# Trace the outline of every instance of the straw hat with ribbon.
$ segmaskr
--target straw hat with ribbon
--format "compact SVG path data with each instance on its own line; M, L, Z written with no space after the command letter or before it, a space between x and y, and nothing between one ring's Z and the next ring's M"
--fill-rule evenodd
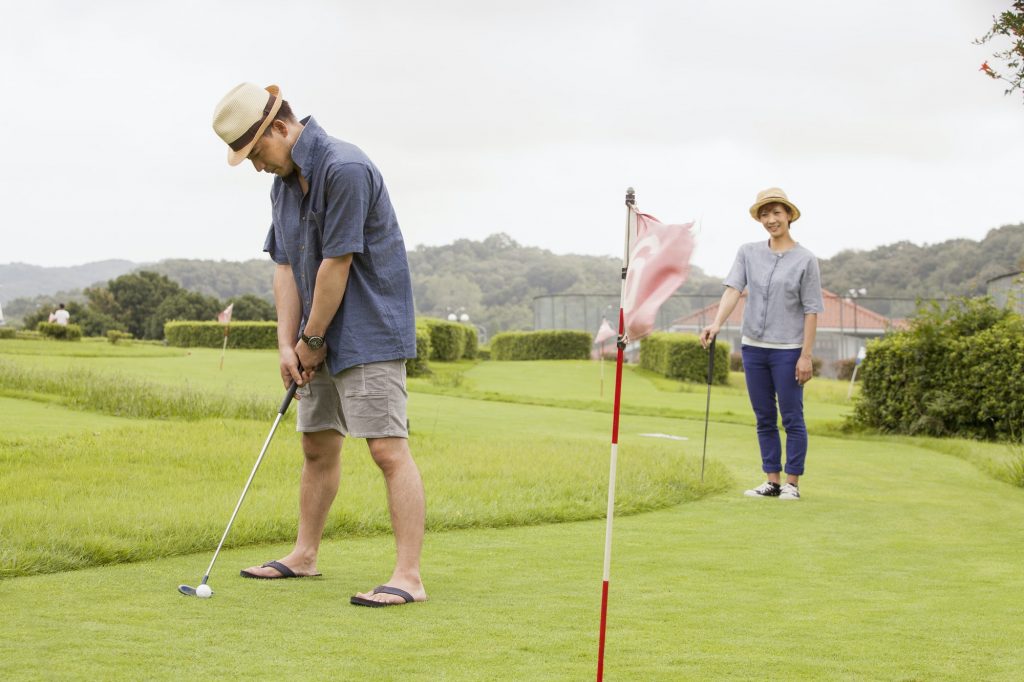
M763 206L773 203L779 203L788 207L791 213L791 217L790 222L794 222L799 219L801 214L799 210L788 198L785 192L779 188L769 188L759 192L755 202L750 208L750 214L755 220L759 221L759 212Z
M238 165L247 158L253 147L273 120L282 104L278 86L272 85L263 88L251 83L242 83L231 90L216 106L213 119L213 127L217 135L229 146L228 163L233 166Z

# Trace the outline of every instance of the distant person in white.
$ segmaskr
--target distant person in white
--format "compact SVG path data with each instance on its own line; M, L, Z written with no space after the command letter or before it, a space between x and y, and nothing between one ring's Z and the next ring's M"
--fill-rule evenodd
M58 303L58 309L53 312L49 315L49 322L61 325L65 325L69 324L70 314L65 308L65 303Z

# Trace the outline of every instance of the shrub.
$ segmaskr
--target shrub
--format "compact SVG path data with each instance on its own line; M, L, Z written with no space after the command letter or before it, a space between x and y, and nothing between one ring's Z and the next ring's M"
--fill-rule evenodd
M820 375L823 364L823 360L818 357L812 356L812 376L817 377Z
M1011 439L1019 435L1024 416L1024 320L1011 310L995 307L987 298L953 301L944 312L936 305L920 309L908 329L869 343L866 357L861 363L862 393L855 409L854 421L886 431L901 433L991 439Z
M489 346L482 346L478 348L476 357L480 360L490 360L492 356L491 354L491 350Z
M164 326L167 342L170 346L185 347L198 347L219 348L223 346L224 326L215 321L176 321L168 321ZM230 326L228 338L228 347L254 349L277 349L277 323L268 321L250 321L248 322L233 322Z
M434 360L446 362L453 362L463 357L466 343L465 325L438 319L427 318L417 321L417 326L425 326L430 336L430 355L429 360Z
M122 341L129 341L134 338L132 334L128 332L119 331L119 330L112 329L107 331L106 335L108 340L112 344L116 344Z
M406 368L407 376L419 376L431 373L428 362L431 354L431 341L430 332L424 327L418 325L415 330L416 336L416 345L417 357L407 359L406 364Z
M12 327L0 327L0 339L14 339L16 336L16 330Z
M491 357L496 360L538 360L561 359L587 359L590 355L592 340L587 332L577 331L545 330L529 332L503 332L494 336L490 344Z
M82 339L82 331L80 326L76 324L70 324L62 325L54 323L45 322L41 322L37 325L37 329L43 336L59 340L66 340L70 341Z
M475 326L467 324L462 325L465 336L465 345L462 357L466 359L475 359L478 354L478 333Z
M640 353L640 365L644 368L674 379L703 383L707 383L708 361L708 351L701 347L698 337L692 334L672 333L656 333L644 338L641 342ZM712 382L718 384L728 384L730 346L722 341L717 341L715 345L714 371Z
M847 358L834 361L833 366L837 379L848 381L853 377L854 368L856 367L856 358ZM858 370L858 381L862 378Z

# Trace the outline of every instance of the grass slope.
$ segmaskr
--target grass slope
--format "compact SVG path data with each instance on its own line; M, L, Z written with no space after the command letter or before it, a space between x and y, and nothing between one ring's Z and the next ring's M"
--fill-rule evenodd
M798 505L726 495L616 522L606 662L608 679L1016 680L1024 659L1018 643L1024 635L1024 578L1020 571L1024 493L994 481L961 460L903 444L885 452L872 445L819 438L814 482ZM421 680L584 680L594 675L603 529L602 521L523 528L458 531L428 535L423 563L432 601L415 607L380 611L347 606L347 595L381 581L393 552L389 537L326 542L320 566L326 577L315 581L263 583L232 577L238 568L285 553L287 545L229 550L222 555L211 582L217 594L209 602L179 597L177 582L196 582L209 554L0 582L0 598L10 613L0 625L0 674L7 679L252 678L273 672L311 679ZM726 456L730 465L746 471L745 453Z
M8 554L14 540L32 535L19 549L108 543L132 563L0 580L0 677L7 679L231 679L283 674L311 679L434 680L587 680L595 670L610 420L589 363L464 363L412 383L413 444L427 483L430 525L423 570L431 602L401 609L371 610L347 606L348 595L382 582L393 559L379 479L360 444L347 450L343 486L320 561L324 579L260 583L235 577L239 568L284 555L288 543L230 548L223 553L210 581L217 594L209 601L180 597L175 585L198 581L270 423L259 420L130 420L102 417L54 424L56 393L32 395L40 402L4 401L0 407L18 411L20 432L0 442L0 548ZM728 486L728 493L616 520L606 668L608 679L1017 680L1023 660L1024 492L993 477L1020 457L1015 449L991 444L840 434L829 426L846 410L844 385L817 380L808 386L807 408L814 430L801 503L746 499L738 491L760 479L756 442L741 385L714 390L709 448L709 486L692 483L703 435L704 386L676 386L629 368L624 398L636 413L622 417L618 488L621 511L644 511ZM160 357L69 357L4 353L16 377L27 370L124 372L126 384L145 380L203 395L253 396L276 407L273 355L251 353L249 371L229 379L209 370L216 353ZM298 449L281 433L239 520L237 543L291 539ZM134 547L147 542L156 556L192 550L197 554L145 561ZM49 420L48 436L25 433L32 420ZM652 432L687 437L681 442L643 437ZM596 520L525 526L590 517Z

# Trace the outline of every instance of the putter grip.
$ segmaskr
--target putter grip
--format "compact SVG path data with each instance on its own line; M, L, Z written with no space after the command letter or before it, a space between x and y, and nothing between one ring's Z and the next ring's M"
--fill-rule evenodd
M714 365L715 347L716 337L713 337L709 349L709 360L707 376L707 383L710 387L711 383L712 385Z
M298 387L297 382L292 381L279 408L278 413L282 415L286 412L295 394Z

